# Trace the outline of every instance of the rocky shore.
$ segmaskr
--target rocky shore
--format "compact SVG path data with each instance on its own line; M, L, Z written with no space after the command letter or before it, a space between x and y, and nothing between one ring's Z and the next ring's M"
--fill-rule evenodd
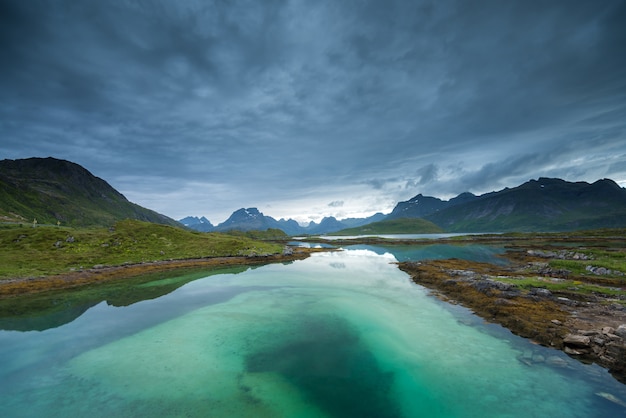
M440 298L452 303L458 303L471 309L485 320L502 325L515 334L528 338L542 345L562 350L572 357L586 363L595 363L607 369L619 382L626 383L626 307L620 297L597 293L583 293L574 287L561 289L557 291L538 286L521 286L517 284L530 277L546 280L565 280L561 276L566 275L571 279L584 279L580 277L574 277L570 271L547 271L545 264L536 259L550 257L543 253L517 251L509 255L510 263L503 266L459 260L438 260L398 263L401 269L411 275L413 281L430 289Z

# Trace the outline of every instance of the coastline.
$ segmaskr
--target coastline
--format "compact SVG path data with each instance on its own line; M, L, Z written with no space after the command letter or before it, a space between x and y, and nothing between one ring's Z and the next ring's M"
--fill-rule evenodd
M412 281L431 290L433 295L448 303L459 304L468 308L486 321L499 324L515 334L541 345L561 350L573 358L585 363L595 363L606 369L620 382L626 384L626 309L623 305L611 302L610 298L595 294L584 295L566 290L558 292L536 287L521 290L510 283L536 273L528 270L528 264L518 257L510 258L512 264L501 266L456 259L398 263L399 268L411 276Z
M172 270L213 268L229 266L255 265L285 262L290 262L307 258L312 252L329 251L329 249L307 248L298 247L287 253L250 256L235 256L168 260L111 266L104 266L75 271L54 275L38 277L0 279L0 299L18 296L22 296L55 290L69 289L91 284L102 283L113 280L134 277L145 274L161 272Z

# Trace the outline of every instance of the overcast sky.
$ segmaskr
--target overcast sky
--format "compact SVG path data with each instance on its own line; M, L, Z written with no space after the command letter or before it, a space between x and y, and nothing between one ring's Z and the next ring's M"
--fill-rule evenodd
M467 190L477 194L513 186L543 176L590 182L607 177L626 187L626 1L527 0L513 1L330 0L326 1L252 0L248 1L160 0L0 0L0 158L54 157L74 161L111 184L133 202L177 219L188 215L203 216L217 224L241 207L256 207L266 215L308 221L331 215L341 218L391 211L397 202L421 193L447 199Z

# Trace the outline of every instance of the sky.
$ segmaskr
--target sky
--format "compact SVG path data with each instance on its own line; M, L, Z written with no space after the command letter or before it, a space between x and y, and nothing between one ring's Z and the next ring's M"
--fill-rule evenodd
M273 218L292 218L302 223L332 215L340 219L390 212L396 204L420 193L446 199L467 191L480 195L542 177L591 182L607 177L626 187L626 0L523 0L430 0L293 0L234 1L216 0L0 0L0 158L54 157L78 163L136 203L176 219L190 215L205 216L216 225L240 208L255 207Z

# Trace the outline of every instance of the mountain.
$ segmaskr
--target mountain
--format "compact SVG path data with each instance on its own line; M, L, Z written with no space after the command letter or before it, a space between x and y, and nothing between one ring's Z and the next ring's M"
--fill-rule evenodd
M292 219L284 220L286 219L282 218L278 221L278 228L285 232L287 235L294 236L298 235L303 234L303 227L296 221Z
M379 212L367 218L349 218L341 219L340 222L344 225L349 228L358 227L372 223L384 220L388 215Z
M599 180L591 184L584 182L569 182L554 178L540 178L536 180L531 180L515 188L508 188L478 196L466 193L448 201L418 195L408 201L399 203L389 216L389 220L400 217L418 217L431 221L448 232L495 232L518 231L562 231L584 229L626 227L626 191L610 179Z
M214 225L205 217L203 216L199 218L197 217L189 216L178 221L188 228L203 232L209 232L215 229Z
M468 203L473 201L478 198L472 193L466 192L448 201L445 201L435 197L425 196L419 194L406 202L399 202L386 219L411 218L423 218L426 216L436 212L456 205Z
M304 230L306 234L316 235L328 233L338 231L346 228L346 225L339 221L334 217L325 217L321 220L319 224L312 222L307 226Z
M345 228L345 225L340 223L333 217L323 219L319 225L313 222L306 227L302 227L294 220L286 220L282 219L278 221L270 216L266 216L256 208L241 208L233 213L227 220L215 227L214 231L223 232L233 230L246 231L257 230L280 229L289 235L312 234L321 234L339 230Z
M340 231L344 234L348 228L368 227L349 232L349 235L378 233L423 233L431 223L448 232L560 231L586 229L626 227L626 191L612 180L604 179L591 184L584 182L570 182L553 178L531 180L517 187L488 193L478 196L468 192L463 193L447 201L438 198L419 194L405 202L399 202L389 215L379 213L367 218L351 218L339 220L333 217L326 217L319 223L311 222L306 228L293 220L275 219L260 212L256 208L238 209L226 221L211 229L211 223L205 218L188 217L180 221L188 227L202 231L221 231L238 230L242 231L280 229L288 235L314 235L334 233ZM417 219L428 221L427 223L404 222L403 219ZM384 220L400 220L396 223L373 224Z
M221 232L231 230L249 231L252 230L264 230L272 228L277 228L278 221L273 218L265 216L256 208L241 208L233 213L227 220L215 227L215 231Z
M333 217L325 217L319 224L315 222L311 222L306 226L302 226L296 221L292 219L286 220L282 218L278 221L274 218L265 215L256 208L242 208L237 210L225 221L217 226L213 226L208 219L191 216L179 220L180 223L192 229L204 232L214 231L221 232L234 231L232 230L244 231L278 229L290 236L303 235L311 235L324 234L338 231L350 227L357 227L381 220L385 218L384 214L378 213L367 218L349 218L342 220L338 220Z
M62 225L77 226L108 226L120 220L131 219L176 226L181 225L174 220L151 210L142 207L129 201L105 181L93 175L78 164L49 157L0 161L0 222L20 222L31 223L35 218L39 224L55 224L60 221Z

